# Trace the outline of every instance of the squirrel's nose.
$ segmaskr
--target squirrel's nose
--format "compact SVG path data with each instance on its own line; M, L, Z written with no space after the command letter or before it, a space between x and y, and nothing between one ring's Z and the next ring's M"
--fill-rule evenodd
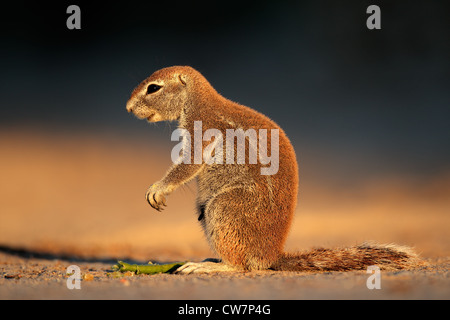
M126 109L129 113L132 112L133 106L132 100L131 102L130 100L127 102Z

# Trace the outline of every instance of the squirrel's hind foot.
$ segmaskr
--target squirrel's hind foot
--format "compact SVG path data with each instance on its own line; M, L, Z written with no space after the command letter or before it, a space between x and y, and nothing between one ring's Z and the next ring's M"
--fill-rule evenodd
M202 262L188 262L183 265L177 269L174 273L177 274L206 274L222 272L229 272L238 271L238 268L219 262L212 262L208 259Z

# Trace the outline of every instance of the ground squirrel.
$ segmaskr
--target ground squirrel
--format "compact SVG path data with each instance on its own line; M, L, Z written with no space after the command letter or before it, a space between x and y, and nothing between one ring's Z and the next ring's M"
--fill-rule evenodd
M377 265L382 269L401 269L417 266L420 260L409 248L392 245L365 244L348 248L318 249L292 254L284 253L283 248L290 227L297 201L298 183L298 167L294 149L283 130L273 121L257 111L226 99L215 90L202 74L188 66L175 66L158 70L134 89L126 106L127 111L142 119L146 119L150 122L178 120L179 128L183 130L183 152L190 150L181 161L176 161L161 180L151 185L146 194L146 199L152 207L160 211L166 204L165 197L181 185L195 178L197 182L197 209L198 219L211 248L220 258L223 263L188 263L178 271L187 273L238 269L251 270L262 270L266 269L299 271L308 270L345 270L364 269L370 265ZM238 159L239 145L231 148L225 143L219 144L219 136L204 138L209 129L214 129L225 137L229 130L262 133L273 130L279 136L265 137L265 147L273 153L277 151L277 167L273 174L263 174L262 169L269 165L251 159L252 137L249 133L244 135L245 159ZM200 147L202 154L212 143L215 147L210 155L219 156L221 161L212 162L197 158L194 151ZM201 141L189 138L199 135L197 123L201 123ZM225 161L227 151L232 153L232 161Z

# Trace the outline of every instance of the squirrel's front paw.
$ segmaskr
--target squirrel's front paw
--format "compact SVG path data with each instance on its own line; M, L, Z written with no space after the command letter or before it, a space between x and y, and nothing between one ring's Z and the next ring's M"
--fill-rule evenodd
M147 191L146 194L146 198L149 204L154 208L159 211L163 210L162 206L166 206L166 202L165 197L169 192L163 187L158 183L154 183Z

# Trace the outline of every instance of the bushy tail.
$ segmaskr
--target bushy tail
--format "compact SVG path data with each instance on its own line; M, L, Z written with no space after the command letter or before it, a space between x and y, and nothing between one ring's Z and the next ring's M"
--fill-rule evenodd
M382 270L391 270L412 269L426 265L410 247L400 246L392 244L383 245L374 243L364 243L360 245L342 248L327 249L323 248L317 248L304 252L300 252L292 254L288 253L284 254L271 269L282 271L339 271L366 270L369 265L376 265Z

